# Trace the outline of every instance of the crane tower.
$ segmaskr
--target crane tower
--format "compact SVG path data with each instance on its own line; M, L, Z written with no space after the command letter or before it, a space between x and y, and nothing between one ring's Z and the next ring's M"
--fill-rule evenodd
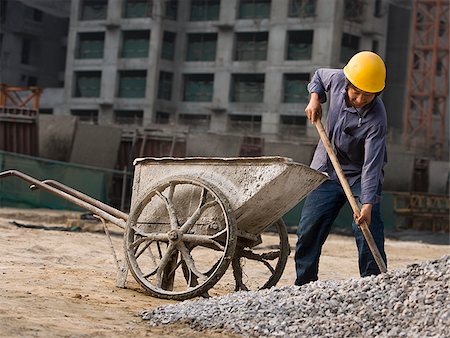
M408 69L407 97L404 118L404 134L407 147L436 159L443 159L445 151L448 146L446 142L446 130L448 125L449 75L449 14L450 0L414 0L413 4L410 49Z

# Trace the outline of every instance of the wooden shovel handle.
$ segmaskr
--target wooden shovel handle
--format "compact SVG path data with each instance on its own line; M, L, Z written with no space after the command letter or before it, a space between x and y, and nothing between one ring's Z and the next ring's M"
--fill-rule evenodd
M352 193L351 189L345 176L335 153L332 147L328 137L325 131L322 123L320 119L317 119L314 123L331 161L341 184L352 209L354 214L359 215L360 213L360 209ZM366 221L364 221L358 226L360 227L368 245L375 260L381 272L386 272L387 268L385 263L376 245L368 225Z

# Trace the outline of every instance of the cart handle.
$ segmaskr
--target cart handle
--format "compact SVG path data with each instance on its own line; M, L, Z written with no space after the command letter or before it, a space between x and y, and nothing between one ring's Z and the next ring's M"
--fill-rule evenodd
M69 187L57 181L53 180L45 180L40 182L49 185L60 190L92 205L93 205L102 210L109 213L115 217L122 219L126 222L128 218L128 214L125 213L108 205L89 196L79 191ZM33 190L37 189L40 187L31 184L30 189Z
M120 211L113 208L105 204L64 185L56 181L50 181L50 183L45 181L42 182L17 170L9 170L0 173L0 179L11 176L15 176L28 182L31 183L31 189L39 188L75 204L82 208L92 212L102 218L109 221L122 229L126 229L126 220L128 216Z

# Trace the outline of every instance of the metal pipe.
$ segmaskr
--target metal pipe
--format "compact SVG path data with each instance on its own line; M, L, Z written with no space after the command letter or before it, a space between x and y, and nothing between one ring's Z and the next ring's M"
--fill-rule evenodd
M121 209L123 210L125 207L125 201L127 185L127 166L124 166L122 180L123 178L122 183L121 200ZM128 219L128 214L127 217Z
M95 205L91 204L64 191L62 191L46 183L44 183L34 178L19 171L15 170L9 170L0 173L0 179L10 176L15 176L24 180L50 193L67 200L79 206L84 209L88 210L123 229L127 228L126 227L126 222L122 219L114 216L110 213L106 211ZM97 200L95 204L99 203Z
M45 180L40 183L46 184L63 191L81 200L93 205L102 210L109 213L115 217L122 219L126 222L128 218L128 214L125 213L91 197L82 193L59 182L54 180ZM32 189L40 188L32 184L30 187Z

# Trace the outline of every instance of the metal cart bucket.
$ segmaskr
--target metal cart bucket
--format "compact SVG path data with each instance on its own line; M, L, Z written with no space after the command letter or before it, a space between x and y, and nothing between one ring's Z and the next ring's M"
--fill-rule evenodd
M281 217L327 178L326 176L306 166L281 157L262 157L254 158L136 158L130 215L126 214L54 181L39 181L17 171L0 172L0 177L15 175L40 188L73 202L106 220L124 229L124 246L127 265L137 282L151 295L162 298L182 300L198 296L206 296L208 292L223 276L231 263L235 284L235 290L247 290L245 269L253 266L243 261L259 263L265 270L255 288L266 288L276 285L282 275L290 250L286 228ZM268 248L262 245L262 232L273 229L278 236L279 245Z

